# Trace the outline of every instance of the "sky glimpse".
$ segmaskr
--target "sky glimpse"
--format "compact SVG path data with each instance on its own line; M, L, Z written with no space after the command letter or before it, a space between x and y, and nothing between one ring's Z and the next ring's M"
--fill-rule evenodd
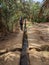
M44 0L32 0L36 2L38 1L41 2Z

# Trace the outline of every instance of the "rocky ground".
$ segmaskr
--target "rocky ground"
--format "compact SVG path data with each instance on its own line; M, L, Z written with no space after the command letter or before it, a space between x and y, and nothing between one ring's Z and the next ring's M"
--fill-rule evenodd
M29 46L28 44L29 48L28 46L29 49L28 52L29 53L30 65L49 65L49 25L48 24L40 23L41 24L35 23L37 24L30 24L28 28L27 27L28 32L27 30L28 38L28 42Z
M19 33L15 33L7 37L3 38L0 42L0 65L19 65L20 63L21 49L22 51L22 45L23 33L21 30Z
M34 23L32 24L31 22L27 22L26 26L26 30L25 28L23 33L21 30L18 35L14 34L13 36L14 37L8 40L7 38L5 42L5 40L1 41L0 42L0 65L49 65L49 23Z

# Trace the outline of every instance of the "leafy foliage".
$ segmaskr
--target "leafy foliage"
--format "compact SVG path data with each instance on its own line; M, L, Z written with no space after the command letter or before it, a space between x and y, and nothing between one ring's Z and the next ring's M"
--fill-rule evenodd
M23 19L27 18L27 19L32 21L33 22L45 22L47 18L48 20L49 16L49 8L45 10L44 9L43 7L44 12L41 18L38 17L40 17L39 12L40 12L40 15L42 11L41 12L40 9L43 10L41 8L41 3L40 2L36 2L29 0L28 2L27 0L23 2L21 1L23 0L1 0L0 3L2 7L1 6L2 12L2 20L3 18L2 22L8 31L13 31L14 23L15 25L18 21L21 15L23 18Z

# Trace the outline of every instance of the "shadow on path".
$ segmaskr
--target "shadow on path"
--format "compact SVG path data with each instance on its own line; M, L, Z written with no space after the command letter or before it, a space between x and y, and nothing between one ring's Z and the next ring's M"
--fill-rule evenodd
M22 49L20 61L20 65L30 65L29 56L29 54L27 52L28 45L28 41L27 30L26 23L25 21L24 32L23 36L23 40L22 44L23 42Z

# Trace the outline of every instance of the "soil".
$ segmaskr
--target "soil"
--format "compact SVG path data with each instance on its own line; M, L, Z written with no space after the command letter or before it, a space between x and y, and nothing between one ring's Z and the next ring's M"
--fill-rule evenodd
M2 52L6 52L4 50L5 49L9 48L7 49L12 48L10 49L12 50L8 51L5 53L0 55L0 65L49 65L49 23L32 23L27 21L26 24L25 28L24 26L24 31L22 32L21 30L20 33L18 35L14 34L12 34L14 35L10 37L10 36L2 41L0 41L0 52L2 49ZM20 43L19 41L20 41L21 41ZM18 41L19 43L18 45Z

